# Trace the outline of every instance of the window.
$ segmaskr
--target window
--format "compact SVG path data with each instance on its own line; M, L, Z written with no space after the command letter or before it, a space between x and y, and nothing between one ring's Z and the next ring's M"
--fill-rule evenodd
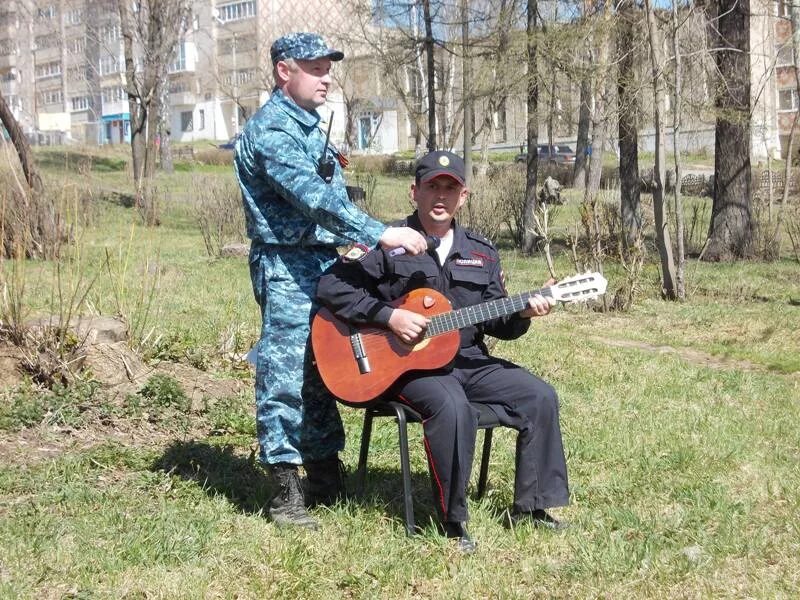
M22 102L20 96L16 95L6 95L6 101L8 105L11 109L22 109Z
M14 55L18 54L19 49L16 40L10 39L2 39L0 42L0 56L5 56Z
M12 28L19 29L19 19L17 13L13 11L4 11L0 10L0 28L5 28L7 27Z
M223 84L230 86L235 85L239 85L253 81L255 79L256 73L254 69L247 69L243 70L239 70L235 71L231 70L225 72L222 78Z
M186 53L185 42L181 41L178 45L176 55L174 60L168 67L168 72L177 72L186 70Z
M54 5L50 5L46 7L39 8L37 12L37 16L39 20L45 20L54 19L57 14L56 9Z
M82 11L83 10L79 9L68 10L66 19L68 24L73 25L79 25L82 21Z
M181 132L191 132L193 129L193 115L192 111L185 111L180 113L181 119Z
M50 90L39 93L39 104L41 105L58 104L62 102L62 95L61 90Z
M67 41L67 52L72 55L83 54L85 50L85 38L75 38Z
M35 71L36 78L39 79L57 76L61 74L61 63L58 61L51 61L53 62L44 63L36 66Z
M198 130L204 130L205 128L205 113L204 109L199 109L198 113L199 121L199 125Z
M793 51L793 46L791 40L788 40L785 44L777 45L776 50L777 59L776 60L776 66L793 66L794 62Z
M67 75L67 80L70 82L78 82L82 81L86 78L84 66L74 66L68 68Z
M178 80L174 81L170 81L168 88L170 93L179 93L186 92L190 91L190 86L189 82L182 80Z
M121 39L121 32L120 27L117 23L113 25L107 25L100 28L100 33L99 38L104 42L111 42L116 41Z
M256 40L254 35L237 35L231 37L218 39L217 44L217 53L221 56L231 55L235 51L238 53L250 52L256 49Z
M122 86L117 86L115 87L103 88L101 92L103 103L109 103L122 101L127 99L127 94Z
M71 99L72 110L75 111L87 110L89 107L89 96L78 96Z
M793 88L778 91L778 109L782 111L796 111L798 108L798 99L797 90Z
M116 57L112 56L108 56L100 59L99 68L100 75L105 75L114 73L118 73L120 69L119 63Z
M256 4L254 0L245 1L235 2L223 5L217 7L218 12L217 17L220 21L225 22L240 20L256 16Z
M36 36L34 41L35 49L45 49L55 47L58 45L58 36L50 34L48 35L44 35Z

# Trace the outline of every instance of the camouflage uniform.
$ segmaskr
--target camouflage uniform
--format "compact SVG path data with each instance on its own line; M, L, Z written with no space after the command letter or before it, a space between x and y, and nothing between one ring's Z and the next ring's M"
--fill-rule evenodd
M386 226L364 213L349 201L340 167L336 164L333 180L329 185L316 173L326 138L319 128L320 116L298 106L280 90L276 89L269 100L248 122L236 144L235 168L243 196L248 235L251 239L250 270L254 293L262 312L262 330L257 352L256 385L257 428L261 461L266 464L288 463L297 465L334 456L344 445L344 432L334 399L325 388L310 361L309 323L317 307L315 299L317 282L321 274L337 257L336 247L356 240L371 246L376 245ZM290 49L295 57L303 58L296 45ZM336 154L329 148L330 157L336 160Z

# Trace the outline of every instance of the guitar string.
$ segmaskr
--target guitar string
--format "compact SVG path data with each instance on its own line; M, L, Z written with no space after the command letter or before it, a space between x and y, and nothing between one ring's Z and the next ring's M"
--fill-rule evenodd
M427 339L474 324L523 310L528 300L537 294L541 294L545 296L553 296L552 287L521 293L515 295L497 299L487 302L437 314L430 318L434 326L427 328L422 339ZM375 327L370 331L358 333L363 337L398 338L391 330L380 329ZM575 294L595 294L596 290L590 288L571 292ZM491 314L493 308L500 309L502 306L503 310L497 310L496 316ZM505 310L508 304L516 310ZM460 318L465 315L470 315L472 319ZM522 301L522 306L516 309L516 304ZM476 315L476 311L480 311L481 315ZM489 316L483 314L485 311ZM472 320L477 316L477 320Z

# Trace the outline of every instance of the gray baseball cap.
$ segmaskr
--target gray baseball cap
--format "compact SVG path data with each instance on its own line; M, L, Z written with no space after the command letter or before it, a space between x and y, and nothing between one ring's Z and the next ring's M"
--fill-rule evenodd
M341 61L344 57L343 52L329 47L318 33L294 32L283 36L275 40L271 47L270 54L273 65L280 61L288 59L309 60L326 57L333 61Z

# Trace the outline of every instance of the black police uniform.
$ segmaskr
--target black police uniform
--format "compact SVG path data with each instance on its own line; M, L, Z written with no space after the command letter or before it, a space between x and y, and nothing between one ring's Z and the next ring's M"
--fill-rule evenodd
M514 500L514 512L524 512L567 504L569 495L567 473L559 422L558 398L553 387L526 370L507 361L489 356L483 340L485 333L501 339L516 339L529 329L530 319L510 315L461 329L461 350L448 368L406 375L390 391L423 415L424 439L437 507L444 521L467 521L466 495L477 430L477 413L469 402L489 404L503 425L518 430ZM373 250L357 261L340 260L320 279L316 296L341 318L354 323L387 325L392 309L387 303L417 288L428 287L442 292L457 309L506 296L498 253L487 240L454 224L452 249L443 265L434 250L415 256L405 254L394 256L380 249ZM402 224L424 231L415 212Z

